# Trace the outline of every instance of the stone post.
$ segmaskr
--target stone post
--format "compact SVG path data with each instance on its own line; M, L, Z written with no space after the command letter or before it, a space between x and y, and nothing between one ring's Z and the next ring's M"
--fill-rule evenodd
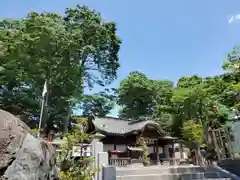
M97 133L94 136L93 134L93 139L91 145L92 143L92 156L94 157L94 161L93 166L94 170L98 170L103 167L99 167L99 153L102 152L103 152L103 143L99 141L105 137L103 134ZM94 180L101 180L100 177L100 172L98 171L95 175Z
M116 180L116 167L114 166L104 166L103 169L103 175L102 180Z
M99 152L98 155L98 170L99 168L98 176L98 180L104 180L108 177L104 177L103 174L103 168L107 166L108 166L108 153L106 152Z

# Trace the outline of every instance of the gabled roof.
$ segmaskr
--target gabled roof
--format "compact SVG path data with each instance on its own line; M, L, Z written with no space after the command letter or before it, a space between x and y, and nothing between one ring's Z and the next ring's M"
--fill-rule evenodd
M102 118L98 117L96 117L92 120L93 126L94 124L95 129L101 132L106 134L125 135L130 134L136 131L140 131L145 129L145 127L150 126L155 128L159 133L160 134L164 136L166 134L159 125L159 124L155 122L150 120L142 121L138 121L138 122L130 120L123 119L110 117L106 117Z

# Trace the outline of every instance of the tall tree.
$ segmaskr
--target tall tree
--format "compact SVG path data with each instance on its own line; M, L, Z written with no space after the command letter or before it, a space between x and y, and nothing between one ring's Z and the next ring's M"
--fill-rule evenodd
M169 91L169 87L171 87L172 83L168 81L161 81L148 79L147 76L142 73L138 72L131 72L129 76L125 79L121 81L120 86L118 90L118 104L123 107L120 113L120 116L128 118L137 119L141 118L142 117L148 117L153 115L154 114L157 107L158 102L166 103L168 96L171 96L171 91Z
M195 87L197 85L202 83L203 79L203 78L196 75L192 75L194 76L186 77L182 77L178 80L177 87L182 88L188 88Z
M117 70L119 66L118 52L120 47L121 42L116 34L116 24L113 22L104 22L99 13L84 6L78 6L66 10L65 15L62 16L55 13L40 13L32 12L26 18L15 21L9 21L5 20L1 22L0 37L1 46L3 47L1 53L1 72L0 70L1 93L0 104L2 109L13 109L12 107L17 106L13 111L17 114L24 114L23 111L31 112L34 116L39 113L39 108L41 92L45 79L48 79L48 112L49 126L56 124L61 127L69 113L69 106L72 105L69 101L74 95L82 96L84 86L92 87L96 83L102 85L111 83L117 76ZM24 105L23 96L27 101ZM31 96L26 95L26 90ZM20 106L20 111L16 111Z
M92 115L100 117L103 117L110 113L111 111L114 107L116 102L115 103L116 98L115 94L109 91L111 90L107 89L106 90L101 92L90 95L85 95L81 103L81 106L80 106L83 111L83 115L85 116Z
M226 105L230 107L239 111L240 111L240 102L239 104L240 96L240 53L240 45L238 45L230 52L228 54L227 60L224 62L223 67L224 69L229 71L229 72L223 75L224 82L228 85L226 89L225 88L224 98Z

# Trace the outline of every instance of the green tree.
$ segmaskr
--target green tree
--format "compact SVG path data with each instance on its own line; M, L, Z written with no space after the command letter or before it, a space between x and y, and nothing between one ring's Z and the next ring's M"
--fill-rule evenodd
M216 82L211 84L203 78L201 83L195 82L197 83L191 82L189 86L186 81L184 87L184 88L177 87L172 90L173 94L169 102L171 102L167 105L158 104L157 117L159 123L165 125L170 132L175 136L180 137L182 133L182 129L185 122L191 119L198 123L206 128L209 127L216 128L226 123L228 119L229 109L221 102L221 98L220 94L222 93L222 89L220 89L221 85ZM219 91L217 95L215 93ZM163 113L166 116L162 116Z
M222 96L223 96L223 100L226 105L231 108L236 109L239 111L240 110L240 106L239 102L240 96L239 89L240 91L240 58L239 54L240 50L240 45L238 45L231 51L228 54L227 59L223 64L223 68L224 70L228 70L228 72L223 75L222 76L222 77L224 81L227 86Z
M138 72L131 72L129 76L125 79L121 81L120 86L118 90L118 104L123 107L120 113L120 116L128 118L138 119L142 117L149 117L154 115L157 107L157 103L166 104L168 100L171 95L171 92L170 87L172 87L173 83L169 81L164 81L152 80L142 73Z
M190 119L201 125L205 130L206 133L207 127L217 128L225 124L228 119L230 108L226 103L230 101L225 98L231 92L235 92L238 90L232 90L234 86L231 79L229 83L221 76L202 78L198 76L183 77L179 79L176 88L170 81L152 80L140 72L132 72L127 78L122 81L118 90L119 95L118 100L119 105L122 106L121 116L129 118L138 119L142 117L149 117L159 123L165 131L169 132L175 136L182 137L182 130L184 123Z
M151 81L142 73L138 72L131 72L129 76L125 79L121 81L120 86L118 90L118 104L123 107L122 111L120 112L120 116L128 118L131 118L136 119L142 116L144 116L152 114L153 110L154 103L154 95L155 95L152 88L153 88Z
M203 145L204 143L204 134L203 127L199 124L192 120L189 120L184 122L184 125L182 131L183 129L183 138L188 142L196 142L200 145Z
M81 108L83 111L83 115L85 116L92 115L96 116L103 117L110 113L110 111L114 108L115 104L116 96L109 91L111 90L106 89L105 91L93 94L94 95L85 95L81 103Z
M2 20L0 31L1 53L1 72L0 70L1 93L0 104L2 109L6 109L17 115L27 114L27 116L39 114L42 88L45 80L48 79L48 91L47 95L48 105L48 109L46 119L50 128L54 123L63 128L64 122L69 113L69 106L74 106L68 100L75 96L81 97L85 86L92 88L95 83L102 85L111 83L117 76L117 70L119 66L118 52L120 47L121 42L116 35L116 24L113 22L104 22L99 13L84 6L78 5L74 8L67 9L63 16L53 13L40 13L32 12L26 18L15 21Z
M240 71L240 52L239 54L240 50L240 45L239 45L234 48L233 49L233 50L228 53L227 59L223 64L223 66L222 66L224 70L230 70L234 73L239 73Z
M182 77L178 80L177 87L182 88L188 88L195 87L197 85L202 83L203 79L203 78L196 75L192 75L194 76L186 77Z
M81 154L83 147L84 149L84 145L83 143L87 141L88 142L90 141L92 137L90 135L86 134L84 128L87 123L87 120L83 118L76 118L78 119L73 119L77 122L77 126L71 129L71 131L66 134L65 135L65 140L62 146L60 154L58 156L57 162L59 166L61 169L60 175L60 179L65 180L79 180L77 179L86 180L91 180L96 170L91 168L91 164L94 160L90 157L84 156L82 154L80 159L73 159L71 155L71 154L75 152L80 152ZM78 147L76 148L74 150L74 147Z

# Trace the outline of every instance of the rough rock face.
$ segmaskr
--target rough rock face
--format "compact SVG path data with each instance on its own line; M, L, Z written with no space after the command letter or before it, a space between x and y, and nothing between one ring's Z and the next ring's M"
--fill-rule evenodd
M57 179L57 173L55 163L55 157L54 155L55 151L52 146L42 139L36 138L30 134L28 126L19 119L11 114L7 112L0 109L0 179L3 180L52 180Z

